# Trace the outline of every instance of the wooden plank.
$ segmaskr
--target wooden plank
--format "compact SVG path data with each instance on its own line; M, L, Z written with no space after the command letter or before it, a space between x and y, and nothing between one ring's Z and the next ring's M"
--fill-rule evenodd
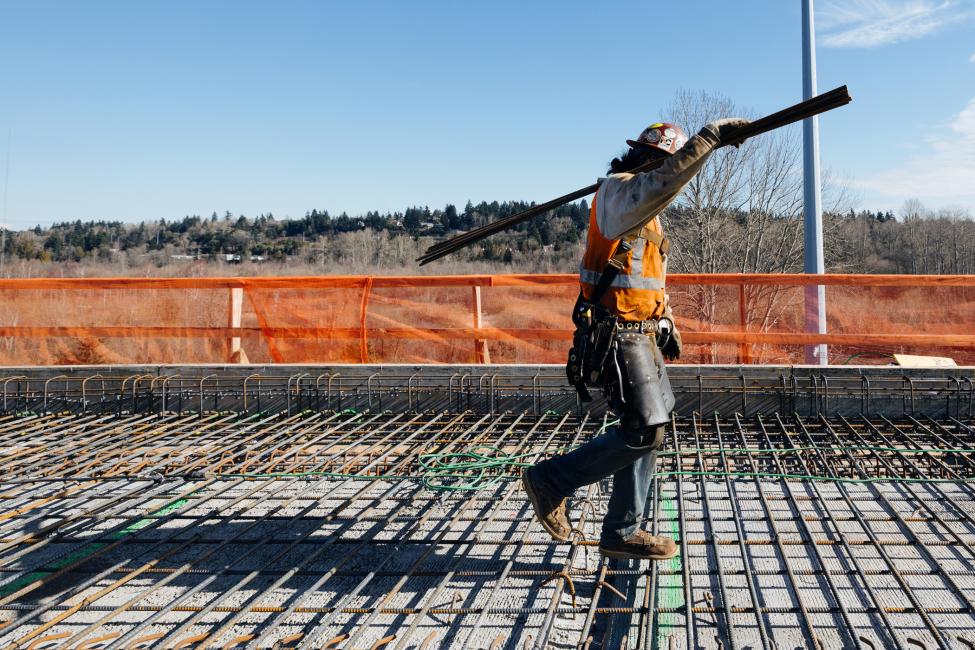
M945 357L928 356L904 354L894 354L893 356L897 365L907 367L956 367L957 365L953 358Z

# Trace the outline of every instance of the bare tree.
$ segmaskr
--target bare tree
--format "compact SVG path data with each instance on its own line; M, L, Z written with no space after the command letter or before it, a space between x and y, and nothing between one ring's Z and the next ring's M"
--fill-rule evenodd
M801 147L795 127L780 130L746 142L738 148L725 147L715 152L703 169L688 185L674 206L665 214L666 228L673 243L670 270L700 273L780 273L801 271L802 231L802 200ZM709 93L681 90L666 113L670 120L695 130L709 121L721 117L750 114L725 97ZM779 287L751 285L738 297L746 303L744 311L746 322L764 331L775 324L785 294ZM719 287L701 286L692 290L689 308L704 327L716 322L722 309L726 313L730 307L719 300Z

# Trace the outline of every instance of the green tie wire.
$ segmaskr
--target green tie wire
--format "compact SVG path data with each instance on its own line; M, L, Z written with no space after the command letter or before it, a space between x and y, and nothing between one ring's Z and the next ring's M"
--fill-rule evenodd
M475 447L468 451L458 452L421 454L417 459L422 472L420 477L425 488L441 491L474 491L491 488L503 481L513 478L510 474L512 469L527 467L534 464L523 460L538 453L533 452L511 455L506 454L497 447L484 445Z

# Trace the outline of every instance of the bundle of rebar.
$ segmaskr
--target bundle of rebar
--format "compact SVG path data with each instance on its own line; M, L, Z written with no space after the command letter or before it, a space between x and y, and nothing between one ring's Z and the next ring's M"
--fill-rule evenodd
M495 234L570 202L584 197L597 191L600 183L594 183L511 216L496 221L431 246L417 261L421 266L446 256ZM852 101L846 85L844 85L752 122L738 129L722 140L719 146L739 145L747 139L845 105ZM635 169L634 173L646 172L660 167L668 157L644 163Z

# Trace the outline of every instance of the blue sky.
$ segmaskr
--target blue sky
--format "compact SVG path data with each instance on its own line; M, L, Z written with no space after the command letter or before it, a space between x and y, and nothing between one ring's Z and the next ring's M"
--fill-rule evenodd
M801 99L800 2L781 0L741 3L690 1L669 4L644 2L257 2L0 2L0 166L10 157L6 220L13 229L73 219L143 220L220 212L300 216L312 208L348 213L496 199L546 200L590 182L604 171L606 162L669 104L678 87L720 93L758 113L772 112ZM956 205L975 210L975 0L817 0L819 90L849 84L855 102L820 119L822 163L860 193L862 208L895 209L912 196L933 208Z

